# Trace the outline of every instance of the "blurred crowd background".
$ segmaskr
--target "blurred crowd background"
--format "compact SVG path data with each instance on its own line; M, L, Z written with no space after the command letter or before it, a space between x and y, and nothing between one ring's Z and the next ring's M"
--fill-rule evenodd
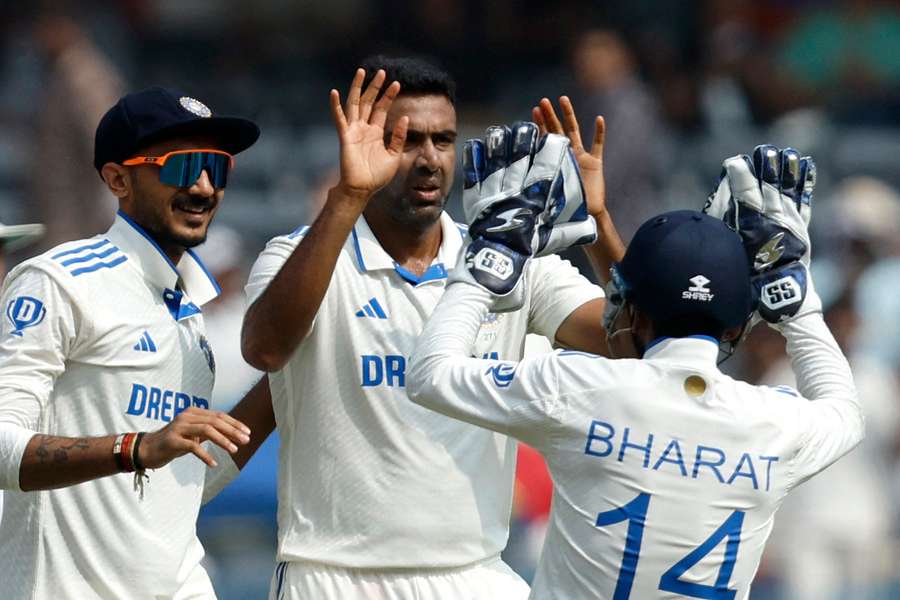
M849 356L868 416L868 437L857 450L790 496L781 510L751 597L755 600L900 598L900 501L900 35L900 6L895 2L867 0L555 0L381 0L118 0L4 2L0 31L0 222L42 222L47 228L43 241L6 258L11 264L59 242L104 231L116 206L91 165L94 130L100 117L124 92L158 84L178 88L221 112L253 117L264 131L258 144L240 157L210 239L200 251L222 285L224 295L206 310L208 331L219 362L216 401L227 409L259 376L239 358L238 340L246 272L267 239L310 223L336 174L337 142L329 118L327 96L330 88L345 90L360 59L373 52L425 55L452 72L459 84L458 109L461 139L478 136L487 125L526 118L539 98L569 94L586 128L597 113L607 117L606 172L609 207L626 241L645 217L676 207L700 208L717 181L722 159L765 143L793 146L815 158L820 169L813 214L814 278L835 335ZM277 437L272 437L232 486L203 510L199 528L221 599L263 598L274 566ZM526 578L532 576L553 488L538 456L524 446L520 452L516 510L507 559ZM725 365L727 371L753 383L792 383L781 337L760 326ZM448 209L461 218L458 184Z

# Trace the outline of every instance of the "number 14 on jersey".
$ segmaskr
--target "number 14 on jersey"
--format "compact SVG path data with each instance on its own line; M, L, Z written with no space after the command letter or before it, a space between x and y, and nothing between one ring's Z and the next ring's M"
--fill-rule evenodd
M728 584L736 561L744 512L735 510L703 543L685 556L661 575L658 589L676 593L687 597L711 600L734 600L737 591L729 589ZM647 512L649 508L651 497L649 493L641 493L626 505L597 514L596 527L604 527L627 521L626 543L614 593L613 600L629 600L632 586L639 560ZM727 537L725 555L714 585L703 585L682 580L681 576L699 562Z

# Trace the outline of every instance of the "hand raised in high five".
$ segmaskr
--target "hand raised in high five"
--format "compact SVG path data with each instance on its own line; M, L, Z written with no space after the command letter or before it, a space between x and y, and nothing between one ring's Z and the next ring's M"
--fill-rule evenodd
M390 142L386 145L384 128L389 108L400 91L400 84L395 81L388 86L381 97L377 99L386 77L384 70L379 70L363 93L362 86L366 72L360 68L356 72L350 87L345 110L341 105L339 91L332 89L330 93L331 109L340 140L340 186L348 194L366 201L378 190L388 183L397 171L407 132L408 118L404 116L397 121L391 134Z
M590 151L584 147L574 109L568 96L561 96L558 101L563 117L562 123L558 118L552 103L548 98L544 98L532 110L533 121L538 124L541 134L550 133L565 135L569 138L571 149L575 156L580 169L585 190L588 213L595 217L605 212L605 182L603 172L603 149L605 133L605 122L603 116L597 116L595 120L595 133Z

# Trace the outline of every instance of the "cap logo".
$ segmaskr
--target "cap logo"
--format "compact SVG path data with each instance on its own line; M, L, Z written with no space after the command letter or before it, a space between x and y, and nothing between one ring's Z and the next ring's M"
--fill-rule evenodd
M193 98L184 96L179 99L180 105L186 110L202 118L208 118L212 116L211 110L203 103Z
M682 294L682 299L691 300L696 300L706 302L710 302L714 297L707 285L711 280L702 275L697 275L689 279L691 284Z

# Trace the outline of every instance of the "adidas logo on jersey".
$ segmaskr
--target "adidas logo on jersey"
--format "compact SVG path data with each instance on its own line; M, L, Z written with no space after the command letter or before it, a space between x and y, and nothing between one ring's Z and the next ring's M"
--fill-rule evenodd
M693 300L697 300L707 302L711 301L714 297L707 285L711 280L702 275L696 275L688 280L693 284L686 289L682 294L682 299Z
M154 353L157 352L157 348L154 342L147 331L145 330L137 343L133 347L134 350L141 352L150 352Z
M379 303L376 298L373 297L359 310L355 314L356 317L368 317L382 319L387 319L388 317L384 310Z

